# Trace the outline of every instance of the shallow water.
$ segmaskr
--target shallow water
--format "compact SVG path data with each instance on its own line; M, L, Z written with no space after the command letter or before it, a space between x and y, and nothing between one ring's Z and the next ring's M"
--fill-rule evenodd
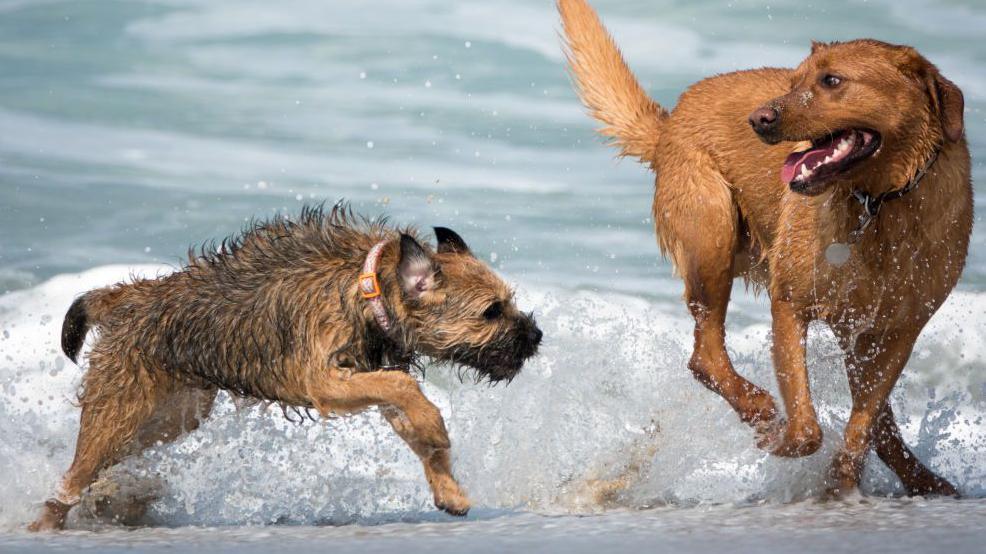
M442 549L464 549L479 553L528 551L590 554L602 551L633 551L686 553L720 551L747 553L770 551L825 553L836 551L881 552L981 552L981 532L975 527L986 518L986 504L982 501L856 501L833 505L802 503L777 506L670 508L643 511L618 511L583 517L541 515L529 513L484 513L464 521L435 521L384 524L375 526L311 527L282 526L215 528L189 527L132 531L69 532L39 539L16 535L0 538L4 552L73 551L81 547L109 553L137 550L149 552L199 551L249 553L268 551L366 553L386 552L429 553Z
M926 550L939 543L957 551L976 549L983 539L986 487L986 240L978 220L964 280L923 335L893 400L907 440L919 457L958 485L967 500L906 500L892 474L872 457L862 484L867 498L818 505L822 475L849 412L848 392L840 357L827 330L812 328L809 361L826 442L821 452L805 459L784 460L765 456L725 403L693 381L684 365L690 352L690 319L680 302L681 288L654 244L649 217L652 177L631 161L615 162L575 99L564 71L551 2L448 2L413 0L353 3L198 0L64 2L0 0L0 292L0 484L0 549L139 549L311 550L429 550L447 545L495 552L509 547L580 551L609 547L664 549ZM440 370L427 371L426 387L449 421L457 473L477 506L465 523L434 512L417 462L374 413L328 422L289 424L273 410L238 409L224 396L210 422L184 440L126 461L112 477L122 493L154 498L139 530L129 531L76 510L70 533L37 539L21 532L72 457L78 414L71 400L81 372L57 351L57 329L74 294L139 273L168 272L189 245L233 233L247 220L343 197L366 215L390 214L396 221L452 227L519 288L521 305L536 311L547 337L542 353L507 389L460 382ZM669 108L685 85L714 72L761 65L792 65L807 53L809 40L869 36L916 45L965 91L975 182L986 178L986 45L979 39L986 11L979 2L824 2L595 2L647 88ZM737 285L730 313L730 347L738 371L773 390L766 302ZM603 495L606 483L616 478L627 486Z

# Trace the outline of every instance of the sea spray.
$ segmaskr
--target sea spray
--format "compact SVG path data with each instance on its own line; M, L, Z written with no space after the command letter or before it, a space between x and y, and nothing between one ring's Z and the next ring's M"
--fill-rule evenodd
M821 324L811 327L809 354L813 392L826 439L819 454L801 459L773 458L755 447L752 433L722 400L693 380L685 365L691 352L691 321L681 306L612 294L523 285L521 303L533 306L546 335L541 353L509 386L477 384L443 368L427 369L424 389L446 416L452 440L455 472L480 509L530 510L545 513L584 513L622 507L783 502L818 496L823 486L822 477L839 441L850 408L842 357L830 333ZM223 393L211 418L197 431L171 445L156 446L112 471L122 493L155 495L142 522L159 525L374 522L438 518L416 459L373 410L356 416L301 423L288 422L276 408L238 407ZM28 521L71 461L78 424L74 395L82 370L63 357L56 343L64 310L78 293L137 275L154 276L170 270L163 266L110 266L53 278L40 286L0 297L0 458L1 528L16 528ZM923 334L893 399L906 439L916 453L970 496L986 496L986 431L984 393L986 294L955 292ZM770 360L768 320L729 327L728 346L738 372L776 393ZM900 483L873 455L863 478L864 493L900 495ZM72 523L91 525L92 514L79 509Z

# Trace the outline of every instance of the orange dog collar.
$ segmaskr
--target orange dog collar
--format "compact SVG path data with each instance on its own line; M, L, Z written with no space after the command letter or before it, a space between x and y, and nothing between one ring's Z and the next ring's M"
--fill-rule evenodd
M375 320L382 330L388 332L391 328L391 323L386 309L383 302L382 290L379 282L377 268L384 248L388 241L384 240L378 243L371 248L365 260L362 272L358 279L358 284L361 295L369 304Z

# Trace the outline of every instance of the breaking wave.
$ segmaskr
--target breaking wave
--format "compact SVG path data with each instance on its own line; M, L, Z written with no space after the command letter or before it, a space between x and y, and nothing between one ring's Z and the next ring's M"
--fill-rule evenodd
M461 382L440 367L426 372L425 390L445 415L453 442L454 470L476 505L472 518L521 509L543 513L580 513L661 505L784 502L815 496L849 413L849 396L841 357L830 334L820 326L812 328L809 353L813 391L826 438L820 453L796 460L771 457L754 447L752 432L740 423L726 403L694 381L685 367L691 346L691 323L683 307L626 296L560 289L539 289L521 284L520 305L536 310L546 337L541 353L509 387ZM277 409L239 408L223 394L212 416L201 428L174 444L155 447L107 472L89 497L147 498L149 508L139 521L155 525L379 522L446 518L435 511L417 460L376 413L299 424L286 421ZM36 287L0 296L0 467L7 469L0 478L0 528L18 528L30 520L71 460L79 421L74 396L82 371L60 353L56 338L64 312L77 293L137 274L150 275L168 271L164 266L106 266L78 274L58 276ZM986 371L986 294L955 292L924 333L893 399L906 439L918 455L970 496L986 496ZM748 324L730 327L729 345L737 370L774 391L766 313L743 313ZM893 474L872 455L862 485L868 494L893 495L903 492ZM73 525L92 525L98 502L87 500L73 515Z

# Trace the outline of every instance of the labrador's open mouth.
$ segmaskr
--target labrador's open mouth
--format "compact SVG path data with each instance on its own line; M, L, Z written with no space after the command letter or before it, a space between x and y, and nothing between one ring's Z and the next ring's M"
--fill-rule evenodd
M849 170L859 162L873 155L879 148L881 140L879 134L874 131L859 129L846 129L812 140L810 148L790 154L785 161L781 171L781 178L793 191L805 194L810 194L820 191L819 185Z

